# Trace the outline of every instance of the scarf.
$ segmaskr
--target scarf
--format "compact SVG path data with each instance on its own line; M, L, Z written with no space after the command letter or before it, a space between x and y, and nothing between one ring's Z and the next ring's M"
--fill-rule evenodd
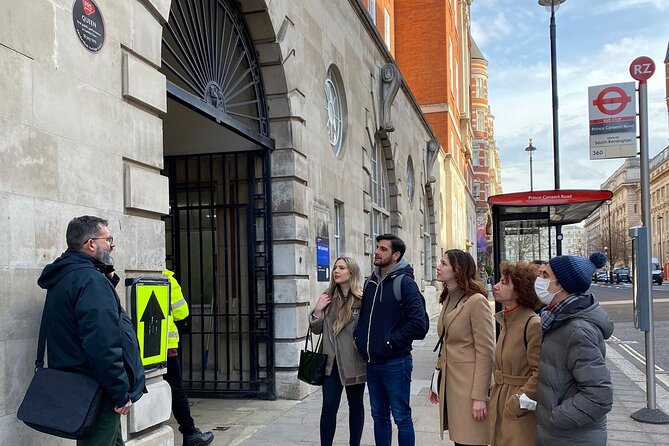
M571 295L564 300L558 303L551 307L545 307L541 312L541 320L542 336L544 336L549 330L557 318L564 310L568 305L577 300L581 296L577 295Z

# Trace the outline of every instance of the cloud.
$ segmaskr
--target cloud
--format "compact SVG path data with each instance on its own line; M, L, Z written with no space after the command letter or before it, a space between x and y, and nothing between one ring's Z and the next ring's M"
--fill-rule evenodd
M628 9L638 7L651 7L661 11L669 10L669 3L665 0L616 0L609 2L602 2L602 6L610 8L608 9L614 12Z
M478 21L472 20L472 35L479 46L484 45L490 41L503 37L509 34L513 29L506 16L505 12L500 11L493 17L487 17L484 23Z

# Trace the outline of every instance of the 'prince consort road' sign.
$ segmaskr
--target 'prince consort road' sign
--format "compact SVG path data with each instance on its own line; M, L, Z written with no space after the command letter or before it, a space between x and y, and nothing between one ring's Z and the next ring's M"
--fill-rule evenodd
M636 115L635 82L604 85L589 87L588 92L589 120L590 148L590 159L604 159L633 157L637 154L636 131Z
M85 48L92 53L98 53L102 48L104 43L105 33L104 22L100 10L93 0L75 0L72 10L74 27L77 35L80 41Z

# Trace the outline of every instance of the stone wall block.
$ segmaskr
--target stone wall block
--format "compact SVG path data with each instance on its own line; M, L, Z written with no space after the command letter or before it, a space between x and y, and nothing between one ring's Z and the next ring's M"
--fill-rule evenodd
M167 22L169 17L170 7L173 0L135 0L140 1L154 14L160 17L165 22Z
M102 50L93 54L84 47L79 40L73 26L72 3L69 4L67 10L57 8L56 19L57 24L55 29L57 44L52 55L49 68L65 73L80 82L89 85L110 95L120 99L119 85L121 85L121 46L118 40L112 39L107 31ZM116 9L126 2L114 0L109 6L105 4L99 5L102 12L105 25L111 22L115 25L121 18L115 14L124 14L128 12ZM128 21L128 16L124 15L122 21ZM111 13L112 17L108 19L107 11Z
M32 95L33 73L32 67L33 63L29 58L13 51L3 46L0 46L0 72L4 74L0 78L0 96L2 99L0 102L0 118L19 122L26 125L31 125L33 121L33 100ZM0 37L4 31L0 29ZM5 19L0 18L0 22ZM0 41L4 41L1 36Z
M147 384L148 393L144 394L134 405L128 416L128 430L131 434L136 433L148 428L169 420L171 413L171 390L169 384L161 378L155 379Z
M271 169L273 178L282 177L292 177L300 180L306 183L308 181L309 173L309 164L307 158L301 153L297 151L289 149L281 149L273 151L271 160L272 164Z
M305 335L309 326L308 313L304 307L300 307L290 306L286 307L278 306L275 309L275 339L294 339Z
M309 222L306 217L295 214L290 214L286 215L280 215L273 217L273 237L274 241L281 240L297 240L305 242L309 241Z
M35 7L21 7L14 1L6 0L0 2L0 42L6 47L13 49L34 59L48 63L51 59L55 42L54 17L56 6L45 2L39 9L39 13L35 13Z
M164 222L158 219L152 219L135 217L135 233L134 235L135 245L129 249L134 249L136 261L134 264L128 264L127 269L147 271L160 271L164 268L165 252L165 233Z
M6 409L7 413L16 413L32 378L36 356L37 338L32 338L28 339L7 340L5 343L5 355L12 360L5 363L5 375L6 385L4 390L6 395Z
M306 192L306 185L293 181L286 181L274 180L272 186L272 209L274 213L281 212L296 212L303 215L307 215Z
M43 446L75 446L75 441L63 439L57 437L41 433L28 427L22 422L17 419L15 413L9 413L4 416L0 416L0 444L9 446L20 445L32 446L36 445Z
M274 284L274 304L290 304L310 302L311 300L311 296L309 290L309 279L275 277Z
M58 155L53 142L40 138L38 134L28 127L11 121L0 120L0 170L0 190L17 193L26 196L49 198L53 199L57 198L57 185Z
M123 97L131 101L134 101L161 112L167 112L166 80L164 75L153 67L128 53L123 53Z
M170 426L164 425L160 425L157 429L153 429L131 439L125 442L125 446L174 446L174 431Z
M126 104L132 117L133 127L133 140L132 151L126 156L134 160L154 167L161 170L164 166L163 145L163 121L157 116L142 109L129 104Z
M263 67L262 72L264 86L266 95L270 96L280 94L285 94L288 90L285 73L284 74L283 66L279 65L272 65Z
M5 366L0 366L0 418L7 414L6 405L6 389L5 370ZM0 340L0 364L6 364L7 361L5 351L5 342ZM0 420L0 426L2 423ZM0 438L3 436L0 434Z
M132 4L138 0L110 0L97 2L101 9L103 16L106 29L107 37L115 40L125 47L130 48L132 35ZM64 9L69 10L70 24L69 30L72 30L71 21L72 23L71 13L73 1L62 0L66 4ZM103 50L104 51L107 45L108 41L106 38ZM77 45L83 49L83 47L77 40Z
M309 248L303 245L289 244L276 244L273 248L273 254L274 276L281 276L299 275L306 276L308 272L307 262L310 257L308 255Z
M162 36L163 27L161 23L155 18L147 8L146 4L139 1L133 1L132 28L132 48L134 52L140 55L160 68L161 62Z
M319 387L311 386L297 379L297 370L278 370L275 374L275 380L277 392L277 395L284 399L297 400L301 400L318 389Z
M275 42L264 42L255 44L255 47L258 54L258 59L261 65L268 65L277 64L281 63L282 59L281 48L279 44Z
M304 339L300 340L284 341L277 340L275 343L275 352L276 368L285 368L289 367L297 369L299 362L299 356L300 352L304 347ZM297 372L295 369L295 378L296 379Z
M15 267L24 267L33 265L35 258L35 248L34 205L33 199L20 195L11 195L6 205L6 213L9 217L9 225L3 228L9 233L9 243L3 248L9 250L8 266Z
M118 211L123 210L123 175L106 175L106 172L122 172L123 165L121 159L118 155L101 151L89 146L80 145L63 138L55 138L45 133L40 133L41 139L47 141L53 138L58 148L57 152L58 160L58 181L59 201L66 203L71 203L99 209L112 209ZM73 169L72 166L87 166L87 168Z
M128 114L125 104L119 99L78 81L70 76L36 64L33 71L34 107L34 118L35 128L74 141L82 142L106 152L119 153L132 144L132 116ZM67 113L60 113L61 110L67 110Z
M7 341L25 339L35 340L38 335L39 324L45 299L46 291L39 288L36 282L41 272L41 268L0 268L0 280L4 285L5 296L2 303L13 310L0 313L0 339ZM36 342L30 351L34 358L36 347Z
M168 178L157 172L131 165L125 165L124 179L125 205L126 209L140 210L162 214L169 214L169 190Z

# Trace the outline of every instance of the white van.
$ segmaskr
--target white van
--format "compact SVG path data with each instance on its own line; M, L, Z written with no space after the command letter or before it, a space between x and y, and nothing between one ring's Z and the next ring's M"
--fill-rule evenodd
M651 258L651 269L652 279L653 283L657 283L658 285L662 285L663 281L663 270L657 258Z

